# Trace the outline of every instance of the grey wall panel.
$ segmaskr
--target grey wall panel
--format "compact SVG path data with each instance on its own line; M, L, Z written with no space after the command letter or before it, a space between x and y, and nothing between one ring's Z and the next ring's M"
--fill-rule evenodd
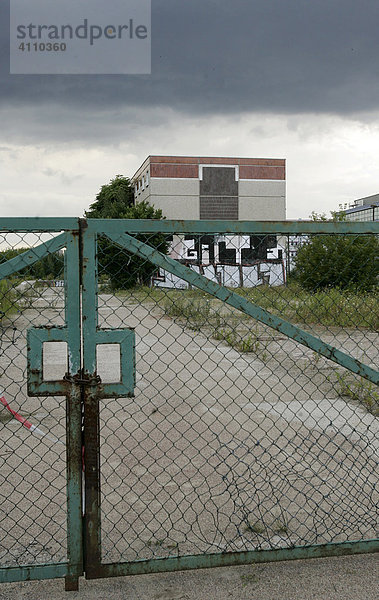
M238 205L238 197L212 196L200 196L200 219L223 219L221 220L229 219L239 219L238 212L239 214Z
M238 196L238 183L235 179L235 171L234 167L203 167L203 178L200 182L200 195L204 196L208 195L213 196Z
M199 197L199 179L185 179L155 178L151 178L150 183L152 195L165 196L183 196L187 195Z
M285 198L281 197L266 197L254 198L242 197L239 202L239 216L240 220L285 220L286 216L285 205Z
M152 194L149 199L149 203L153 205L157 209L161 209L164 216L168 219L199 220L199 196L160 196Z
M255 181L239 180L239 197L278 197L282 196L285 197L286 193L286 183L283 181Z
M203 178L200 182L200 219L220 219L224 220L229 219L238 219L238 183L235 179L235 171L234 167L203 167Z

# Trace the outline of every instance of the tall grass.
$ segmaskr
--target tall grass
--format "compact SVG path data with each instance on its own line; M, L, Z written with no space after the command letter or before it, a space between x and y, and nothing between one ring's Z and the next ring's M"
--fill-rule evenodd
M354 328L361 327L376 331L379 327L379 292L366 293L332 288L312 293L295 284L292 284L286 287L257 288L237 290L239 293L264 308L290 321L310 325L320 325L328 327L350 327Z
M18 307L16 301L16 293L7 280L3 279L4 280L0 280L0 320L4 318L9 316L17 311Z
M238 294L286 320L299 324L349 328L366 328L373 331L379 331L379 292L366 293L332 288L314 293L305 290L295 283L289 285L276 287L262 286L254 288L240 288L233 290ZM199 321L204 321L208 318L210 313L219 312L223 304L208 294L199 290L171 290L155 288L140 287L123 293L133 302L151 301L163 307L168 314L187 319L191 317Z
M336 381L335 386L340 397L345 397L354 401L365 408L369 412L379 418L379 393L374 384L361 377L356 376L350 373L342 373L335 372Z

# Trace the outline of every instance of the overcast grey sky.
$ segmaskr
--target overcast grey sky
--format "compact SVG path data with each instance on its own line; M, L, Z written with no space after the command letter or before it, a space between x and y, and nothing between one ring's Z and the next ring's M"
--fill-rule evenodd
M152 0L152 75L31 76L9 75L9 0L0 0L0 108L1 130L0 141L1 211L2 215L81 215L92 201L100 186L119 172L130 177L148 154L230 155L287 158L287 202L289 218L307 217L312 210L325 211L337 208L338 204L379 192L379 165L377 160L379 137L379 2L375 0L200 0Z

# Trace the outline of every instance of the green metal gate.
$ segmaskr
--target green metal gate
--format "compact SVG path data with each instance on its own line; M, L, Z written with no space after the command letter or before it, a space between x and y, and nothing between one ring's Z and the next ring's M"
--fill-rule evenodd
M0 581L66 577L66 589L75 589L80 574L90 578L374 551L378 549L377 522L378 308L377 285L368 285L368 276L376 273L378 223L235 222L42 219L3 219L0 270L2 302L1 372L3 448L0 478L3 524ZM296 250L317 239L324 248L332 238L341 253L359 250L360 261L348 270L355 285L344 286L346 261L325 265L333 271L334 283L317 288L295 279ZM62 464L66 463L66 478L62 477ZM325 268L319 261L313 270Z
M1 560L0 579L4 582L33 579L66 577L66 589L75 588L78 576L82 574L83 564L81 490L82 480L82 429L81 388L75 380L81 373L80 254L80 239L77 219L8 219L1 222L3 261L0 266L2 319L1 324L1 359L2 441L0 477L1 511ZM58 365L44 365L44 355L48 343L66 344L66 364L59 381L55 372ZM64 286L55 287L55 282L42 279L39 287L32 284L45 264L45 275L55 275Z

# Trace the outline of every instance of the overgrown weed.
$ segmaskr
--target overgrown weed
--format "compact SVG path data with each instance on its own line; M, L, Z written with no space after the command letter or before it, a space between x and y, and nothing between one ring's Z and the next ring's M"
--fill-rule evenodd
M336 385L336 389L339 396L349 398L361 405L370 413L377 417L379 416L379 393L375 385L362 377L354 377L347 373L342 374L338 372L335 373L337 380Z

